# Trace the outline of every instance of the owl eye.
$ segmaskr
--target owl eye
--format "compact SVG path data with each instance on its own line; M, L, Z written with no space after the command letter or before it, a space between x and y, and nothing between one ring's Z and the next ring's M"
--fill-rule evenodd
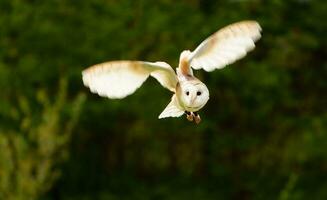
M186 95L189 96L189 91L186 91Z
M199 91L197 92L197 96L199 96L203 93L200 91Z

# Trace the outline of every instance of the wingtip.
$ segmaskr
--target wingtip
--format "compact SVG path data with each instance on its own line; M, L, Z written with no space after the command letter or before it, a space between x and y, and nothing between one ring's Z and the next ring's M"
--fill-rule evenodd
M259 22L254 20L250 20L250 23L254 25L259 31L260 33L262 31L262 27L260 26Z
M260 25L258 21L254 20L245 20L237 22L234 24L245 24L249 25L253 27L256 27L259 31L260 32L262 31L262 27ZM232 23L231 25L233 25Z
M254 21L253 21L255 25L259 31L260 32L262 32L262 28L260 24L258 23L260 22Z
M164 117L163 112L158 116L158 120L159 119L167 118L167 116L165 116Z
M88 87L89 85L87 80L87 76L86 78L85 73L84 75L82 71L82 81L84 85L84 86Z

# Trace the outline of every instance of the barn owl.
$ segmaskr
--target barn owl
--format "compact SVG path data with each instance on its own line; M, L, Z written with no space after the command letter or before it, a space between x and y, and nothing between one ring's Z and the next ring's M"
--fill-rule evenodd
M200 123L201 119L198 111L203 108L209 99L209 91L205 84L193 75L193 69L197 70L202 69L208 72L223 68L228 65L243 57L250 51L254 49L255 43L261 36L261 26L255 21L241 21L227 26L219 30L210 36L199 45L194 51L184 50L180 55L179 64L175 72L170 65L164 62L128 61L111 61L89 67L82 72L82 77L84 85L88 87L92 92L104 97L112 99L121 99L135 92L150 75L154 78L162 85L173 93L170 103L166 107L159 116L159 119L169 117L179 117L185 114L187 119L196 123Z

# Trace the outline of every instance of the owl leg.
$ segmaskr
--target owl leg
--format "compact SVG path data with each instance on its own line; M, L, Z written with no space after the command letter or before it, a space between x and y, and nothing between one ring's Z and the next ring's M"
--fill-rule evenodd
M189 121L193 121L193 114L191 112L187 111L185 111L186 116Z
M196 112L193 113L194 116L194 120L196 124L199 124L201 121L200 115Z

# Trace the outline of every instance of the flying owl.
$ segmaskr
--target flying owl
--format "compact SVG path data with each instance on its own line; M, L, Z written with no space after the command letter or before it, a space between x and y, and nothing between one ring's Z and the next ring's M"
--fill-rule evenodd
M261 26L255 21L242 21L226 26L210 36L199 45L194 51L184 50L180 55L178 67L176 69L176 73L170 65L164 62L128 61L111 61L89 67L82 72L82 77L84 85L88 87L92 92L104 97L112 99L121 99L135 92L150 75L154 78L162 85L173 93L170 103L166 107L159 116L159 119L170 117L181 117L185 112L187 120L192 121L198 124L201 120L198 112L206 104L209 99L209 91L205 84L193 75L193 70L203 69L208 72L210 72L216 69L221 69L245 56L248 52L254 49L255 43L261 36Z

